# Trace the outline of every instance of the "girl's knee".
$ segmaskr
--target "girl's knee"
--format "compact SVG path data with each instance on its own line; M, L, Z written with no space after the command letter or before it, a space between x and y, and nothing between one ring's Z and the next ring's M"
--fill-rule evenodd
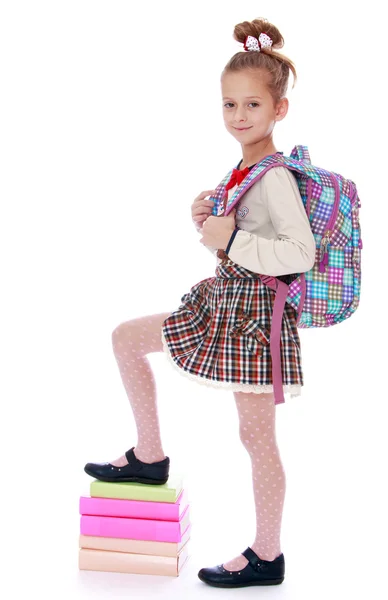
M251 455L261 450L265 453L267 449L276 446L276 437L272 422L262 419L262 423L258 424L255 419L253 423L240 423L239 433L240 439L245 448Z
M113 345L115 345L120 342L122 342L124 337L127 335L128 329L128 322L123 322L125 323L121 323L117 326L115 328L112 333L112 341Z
M155 352L163 351L161 336L161 331L164 320L172 313L162 313L154 315L149 315L126 321L118 325L112 332L112 342L114 350L119 348L124 345L131 346L132 350L144 354Z
M133 349L138 346L139 336L140 333L138 324L136 319L120 323L112 332L112 345L115 353L121 350L125 346L127 350L129 346Z

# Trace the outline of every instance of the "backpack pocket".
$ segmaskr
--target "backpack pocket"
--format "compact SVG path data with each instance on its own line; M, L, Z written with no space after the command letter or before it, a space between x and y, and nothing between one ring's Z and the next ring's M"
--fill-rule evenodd
M234 322L229 332L230 337L235 338L241 336L242 339L248 351L253 354L261 355L264 348L270 344L270 333L258 320L254 319L246 313L242 313Z

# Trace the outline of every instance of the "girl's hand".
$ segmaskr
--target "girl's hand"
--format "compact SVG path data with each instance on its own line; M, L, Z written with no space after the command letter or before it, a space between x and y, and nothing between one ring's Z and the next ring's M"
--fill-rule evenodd
M201 232L203 236L199 241L203 244L218 249L225 250L236 225L235 220L236 209L234 209L226 216L217 216L211 215L204 221Z
M191 207L192 219L196 227L197 231L201 230L203 222L211 215L214 204L213 200L206 200L206 196L209 196L215 194L216 190L210 190L201 192L195 199Z

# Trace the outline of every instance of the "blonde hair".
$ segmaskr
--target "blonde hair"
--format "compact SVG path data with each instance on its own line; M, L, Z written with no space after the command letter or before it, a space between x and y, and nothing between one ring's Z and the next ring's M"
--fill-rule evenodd
M236 25L234 29L233 38L239 42L244 43L248 35L258 38L261 33L266 33L273 41L271 48L263 48L260 52L243 50L233 55L224 68L221 79L227 74L232 72L249 71L254 75L255 71L262 70L267 71L269 75L268 84L268 88L273 98L275 104L286 95L288 86L289 72L292 71L294 80L292 88L295 85L297 77L295 67L292 61L285 55L272 49L282 48L284 44L284 40L277 27L270 23L265 18L259 18L250 22L245 21Z

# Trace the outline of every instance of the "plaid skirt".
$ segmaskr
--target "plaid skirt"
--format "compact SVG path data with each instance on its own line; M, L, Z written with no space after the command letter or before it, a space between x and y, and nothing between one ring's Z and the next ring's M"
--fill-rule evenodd
M217 389L257 393L273 392L272 367L270 344L271 321L275 297L275 292L262 282L257 274L239 265L228 258L223 260L217 267L214 277L207 278L194 285L181 299L181 305L163 322L161 333L164 351L171 365L190 379ZM300 396L303 379L301 360L301 346L297 326L297 311L286 302L282 319L280 338L280 350L283 393L289 393L293 397Z

